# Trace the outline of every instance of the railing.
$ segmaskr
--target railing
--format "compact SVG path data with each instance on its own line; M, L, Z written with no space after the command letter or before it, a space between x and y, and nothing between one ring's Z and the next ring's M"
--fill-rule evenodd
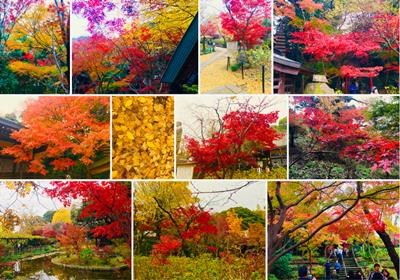
M361 266L360 266L358 262L353 249L350 251L352 252L352 256L357 266L360 270L362 274L362 275L364 279L366 274L364 270Z
M342 263L345 273L346 278L348 274L347 273L347 269L344 258L343 254L341 254Z

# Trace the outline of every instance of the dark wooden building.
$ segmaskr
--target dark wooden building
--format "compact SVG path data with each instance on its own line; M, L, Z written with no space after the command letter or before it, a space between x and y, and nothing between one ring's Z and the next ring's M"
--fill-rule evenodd
M170 93L174 94L177 93L197 93L195 92L190 92L184 87L192 87L198 85L198 15L196 15L176 49L171 60L168 65L167 68L162 77L161 82L169 85Z
M0 154L0 179L7 179L26 178L28 175L28 171L27 173L28 168L27 164L18 164L14 162L14 158L10 156ZM11 133L19 130L23 127L22 124L0 117L0 150L1 149L17 144L17 141L16 141L10 137Z
M299 62L291 59L286 56L288 52L287 43L286 37L284 31L284 23L279 23L278 30L274 36L274 40L273 69L273 73L274 77L273 82L274 83L273 88L274 94L303 94L304 89L305 85L305 81L304 76L308 76L312 77L313 71L302 66L303 65Z

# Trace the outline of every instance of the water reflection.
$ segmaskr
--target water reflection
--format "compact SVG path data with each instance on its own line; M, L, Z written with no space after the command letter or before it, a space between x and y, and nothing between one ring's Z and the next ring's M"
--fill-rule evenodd
M94 279L98 280L115 279L131 279L130 270L126 270L113 272L103 272L91 271L72 269L63 268L55 265L51 263L51 258L43 258L41 259L23 262L21 264L21 271L15 279L22 280L74 280L90 280Z

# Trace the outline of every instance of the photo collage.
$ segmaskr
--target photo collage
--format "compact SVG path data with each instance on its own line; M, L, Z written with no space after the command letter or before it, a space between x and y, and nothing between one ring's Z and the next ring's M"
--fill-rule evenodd
M396 280L400 279L400 115L399 69L400 55L399 1L386 0L0 0L0 280L92 280L96 279L159 280Z

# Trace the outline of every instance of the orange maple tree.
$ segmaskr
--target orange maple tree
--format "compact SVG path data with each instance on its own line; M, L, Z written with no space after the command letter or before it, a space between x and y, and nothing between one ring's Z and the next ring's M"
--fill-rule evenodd
M10 136L19 143L0 151L4 155L9 155L14 157L16 163L29 163L29 171L33 173L47 174L51 168L55 170L66 171L77 164L78 161L86 166L91 164L99 148L109 142L109 97L40 97L37 99L28 101L25 109L22 114L22 124L25 126L21 130L13 132Z

